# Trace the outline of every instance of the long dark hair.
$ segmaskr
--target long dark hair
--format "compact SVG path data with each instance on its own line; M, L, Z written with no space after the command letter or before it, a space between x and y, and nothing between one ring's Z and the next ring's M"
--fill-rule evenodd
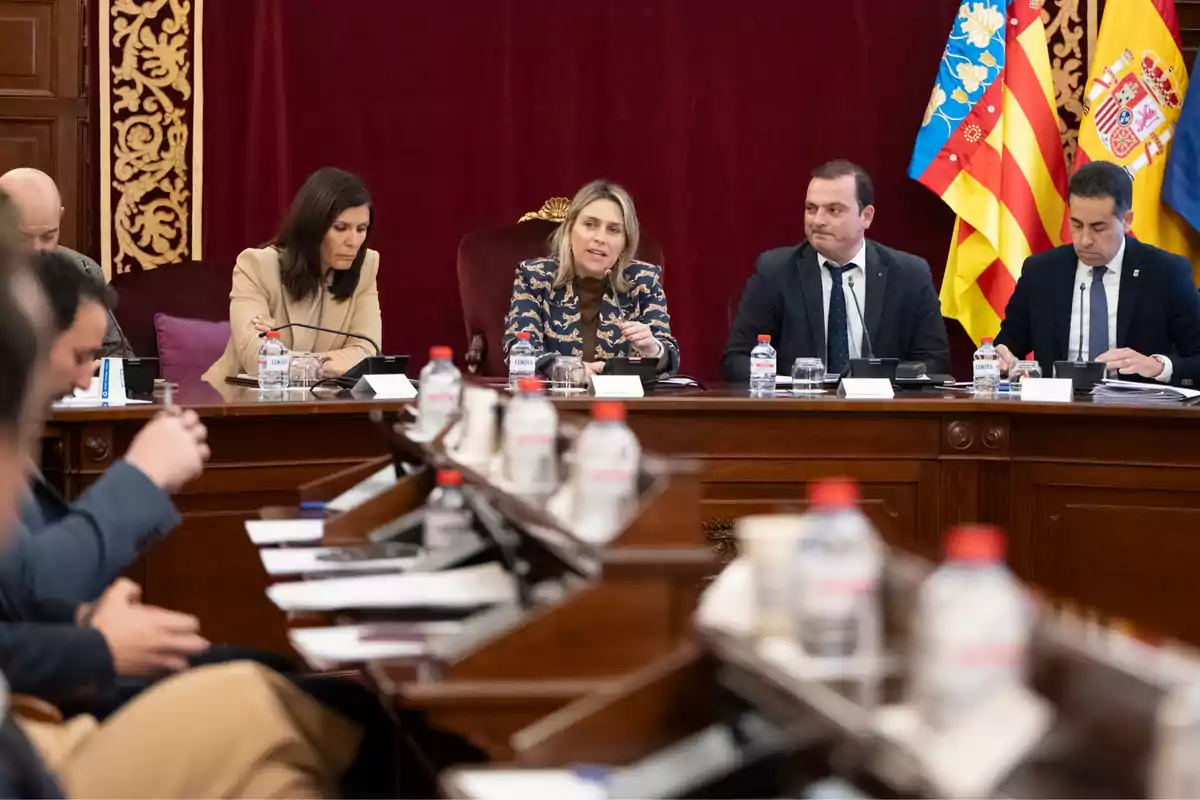
M317 295L320 290L322 267L320 257L321 246L325 235L340 214L351 207L367 206L370 211L370 220L366 237L351 267L346 270L335 270L329 293L336 299L345 300L354 294L359 280L374 217L372 200L364 185L356 176L337 168L325 167L311 174L296 195L289 212L271 245L279 249L282 285L293 300L303 300Z

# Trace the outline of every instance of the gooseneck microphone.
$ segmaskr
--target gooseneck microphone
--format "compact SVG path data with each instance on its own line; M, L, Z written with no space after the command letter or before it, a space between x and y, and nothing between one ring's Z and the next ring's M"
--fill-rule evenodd
M866 348L866 358L870 360L874 359L873 348L863 313L854 289L855 284L853 276L847 276L847 280L854 306L862 328L864 341Z
M1083 364L1085 361L1083 348L1084 344L1084 320L1083 322L1086 284L1082 281L1079 285L1080 299L1080 310L1078 340L1078 347L1076 363Z
M290 323L283 325L274 327L269 330L274 331L281 331L290 328L300 328L360 339L369 343L374 349L376 356L382 356L381 347L372 339L363 335L347 331L338 330L302 323ZM259 338L265 338L266 332L259 333Z

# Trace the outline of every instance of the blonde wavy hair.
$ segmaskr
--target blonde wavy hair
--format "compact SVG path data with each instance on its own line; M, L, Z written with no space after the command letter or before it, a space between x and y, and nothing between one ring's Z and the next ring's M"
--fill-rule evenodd
M610 280L614 289L619 292L628 291L630 284L625 273L637 250L640 234L639 224L633 200L625 189L618 185L605 180L594 180L580 189L571 202L563 221L549 239L551 256L557 261L558 267L553 283L555 288L572 281L576 275L571 243L571 232L584 208L597 200L611 200L621 209L626 239L625 244L611 271Z

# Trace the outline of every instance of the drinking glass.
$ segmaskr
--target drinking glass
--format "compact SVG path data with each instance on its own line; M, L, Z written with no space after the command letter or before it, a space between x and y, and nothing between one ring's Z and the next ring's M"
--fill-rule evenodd
M292 356L289 374L289 386L297 388L309 388L316 384L320 379L321 361L312 353L297 353Z
M821 358L796 358L791 370L792 384L792 392L794 396L819 394L824 391L825 366Z
M1024 378L1042 378L1042 372L1039 362L1030 360L1023 360L1017 362L1009 371L1009 386L1010 394L1019 395L1021 390L1021 383Z
M555 358L551 370L551 391L561 393L582 392L586 387L586 371L581 357L560 355Z

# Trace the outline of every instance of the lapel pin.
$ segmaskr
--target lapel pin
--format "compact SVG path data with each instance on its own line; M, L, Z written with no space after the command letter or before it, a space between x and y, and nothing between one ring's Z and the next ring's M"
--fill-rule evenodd
M1135 269L1133 272L1133 277L1138 277L1140 273L1140 269Z

